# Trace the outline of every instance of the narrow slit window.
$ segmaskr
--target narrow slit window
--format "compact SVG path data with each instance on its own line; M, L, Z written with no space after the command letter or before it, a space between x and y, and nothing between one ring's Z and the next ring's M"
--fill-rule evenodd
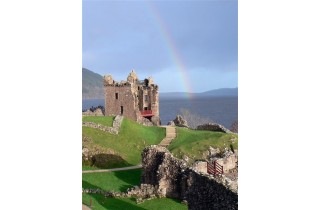
M115 98L118 99L118 93L115 93Z

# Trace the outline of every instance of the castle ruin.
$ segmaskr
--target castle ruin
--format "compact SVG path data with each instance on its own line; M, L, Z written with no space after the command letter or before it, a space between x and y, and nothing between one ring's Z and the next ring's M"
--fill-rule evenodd
M161 124L159 114L159 100L158 85L154 84L153 79L150 77L143 80L139 80L134 70L132 70L129 74L126 81L117 82L113 80L111 75L104 75L105 99L105 116L111 116L122 115L137 122L141 124L148 125L155 125L157 126Z

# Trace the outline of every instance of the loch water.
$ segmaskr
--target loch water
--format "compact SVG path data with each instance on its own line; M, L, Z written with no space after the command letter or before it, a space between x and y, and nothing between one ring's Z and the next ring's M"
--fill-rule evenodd
M233 121L238 120L238 97L209 97L211 96L203 97L195 97L191 99L183 98L166 98L160 96L159 102L160 104L160 116L162 124L165 125L171 120L173 120L177 114L180 114L180 109L188 109L191 113L196 114L204 118L210 119L213 122L219 123L229 129ZM83 99L82 102L82 109L84 110L89 108L93 106L97 106L101 105L104 106L104 99Z

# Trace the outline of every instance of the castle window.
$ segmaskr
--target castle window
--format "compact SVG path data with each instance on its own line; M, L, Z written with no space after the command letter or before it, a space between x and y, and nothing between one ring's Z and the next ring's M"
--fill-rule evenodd
M148 101L148 95L145 95L145 101Z
M118 93L115 93L115 98L118 99Z

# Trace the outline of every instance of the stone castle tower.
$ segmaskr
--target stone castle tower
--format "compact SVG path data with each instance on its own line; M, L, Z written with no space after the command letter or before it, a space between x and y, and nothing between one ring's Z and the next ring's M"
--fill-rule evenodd
M158 85L154 84L152 78L150 77L143 80L139 80L134 70L132 70L129 74L126 81L116 82L113 79L111 75L104 76L105 98L105 115L108 116L122 115L133 120L145 125L160 125L159 108L159 100Z

